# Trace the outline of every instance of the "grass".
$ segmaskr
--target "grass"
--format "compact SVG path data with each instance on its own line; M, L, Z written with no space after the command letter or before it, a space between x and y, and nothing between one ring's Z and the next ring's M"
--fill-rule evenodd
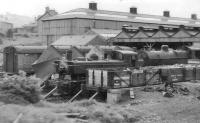
M81 123L86 123L84 122L91 123L130 123L141 122L139 123L147 122L151 123L164 121L169 122L187 121L196 120L200 119L199 111L199 100L194 98L192 95L187 96L176 94L174 98L164 98L160 92L150 92L136 91L137 95L135 101L138 101L139 104L135 105L131 105L130 102L122 104L118 104L112 105L114 104L101 103L94 100L89 101L87 100L75 101L71 103L62 103L56 104L45 101L41 101L37 103L33 104L23 105L10 104L0 103L0 123L10 123L14 121L21 112L23 115L20 120L20 123ZM68 114L72 114L74 117L68 117ZM79 117L75 117L77 115Z
M55 104L43 101L40 101L39 103L32 105L22 106L14 104L9 104L3 105L5 104L1 103L0 108L0 122L3 123L8 123L13 122L20 113L24 114L23 115L20 120L20 123L77 123L81 122L86 121L90 123L133 123L137 121L141 118L137 115L139 113L127 110L120 110L123 108L119 107L118 108L114 107L110 106L112 105L97 102L93 100L92 101L82 100L84 101L74 102L69 104L67 103L59 104ZM68 114L70 113L78 113L82 115L83 119L77 118L69 118L61 114Z
M40 80L33 77L26 77L24 72L20 72L19 76L9 76L5 75L0 82L0 123L11 123L17 118L19 114L23 114L20 120L20 123L76 123L80 122L99 123L129 123L137 120L137 113L130 115L129 110L123 110L119 107L117 108L105 103L100 103L94 100L88 101L89 100L76 101L72 103L65 103L55 104L48 102L40 100L40 91L39 87L40 83ZM74 114L78 114L78 116L73 118L65 116L68 114Z
M19 76L15 75L16 76L6 76L6 74L4 79L3 77L1 81L0 82L0 101L5 103L8 104L12 103L13 104L23 104L36 103L40 101L40 85L39 87L40 80L33 77L25 77L24 73Z

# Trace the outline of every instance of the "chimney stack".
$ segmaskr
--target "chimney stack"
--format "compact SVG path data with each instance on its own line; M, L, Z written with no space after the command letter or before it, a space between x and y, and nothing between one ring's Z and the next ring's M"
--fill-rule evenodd
M47 13L50 9L49 6L48 6L45 8L45 9Z
M138 29L141 31L145 30L144 29L144 27L140 26Z
M183 25L179 25L179 30L184 30L185 28L185 26Z
M170 17L170 11L164 11L163 14L164 17Z
M197 20L197 14L191 14L191 19L196 20Z
M89 5L89 9L93 10L97 10L97 3L95 2L90 2Z
M122 26L122 30L126 32L127 32L127 27L129 27L129 26L125 24L125 25Z
M130 7L130 13L133 14L137 14L137 8L135 7Z
M162 45L161 48L162 51L168 52L169 50L169 46L167 45Z

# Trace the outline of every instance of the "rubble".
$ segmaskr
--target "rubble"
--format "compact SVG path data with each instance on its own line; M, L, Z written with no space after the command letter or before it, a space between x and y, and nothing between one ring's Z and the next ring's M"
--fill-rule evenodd
M175 95L171 92L164 92L162 93L164 97L173 97Z
M183 95L189 95L190 93L191 92L187 89L189 88L184 87L180 87L179 89L179 93Z

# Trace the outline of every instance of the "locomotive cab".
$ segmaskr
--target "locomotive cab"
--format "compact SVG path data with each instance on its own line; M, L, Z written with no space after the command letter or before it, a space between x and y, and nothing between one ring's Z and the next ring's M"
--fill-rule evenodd
M133 51L121 50L116 50L114 53L114 59L121 60L128 64L130 67L134 67L137 59L137 53Z

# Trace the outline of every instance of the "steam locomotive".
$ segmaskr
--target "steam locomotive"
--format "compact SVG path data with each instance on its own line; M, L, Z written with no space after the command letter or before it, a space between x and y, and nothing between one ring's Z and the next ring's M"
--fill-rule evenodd
M64 79L65 74L66 75L70 75L71 76L71 80L78 80L81 78L86 78L87 69L92 68L117 68L115 67L124 68L122 67L129 68L137 68L145 66L151 66L164 65L183 64L187 64L187 61L189 57L188 52L185 50L169 50L167 46L163 46L161 51L141 51L137 52L124 50L116 50L112 52L111 59L113 60L104 59L106 60L93 60L91 61L87 60L83 61L71 60L73 61L65 60L57 60L56 63L56 69L59 74L61 78L59 79Z
M57 73L62 76L66 75L70 75L73 81L80 77L85 77L87 72L88 67L89 68L105 68L126 67L130 67L153 66L160 65L181 64L186 64L189 57L189 54L187 50L169 50L167 46L163 46L160 51L152 51L144 50L136 52L135 52L129 48L124 48L120 49L113 46L109 47L103 47L103 49L109 51L109 54L105 54L103 55L108 56L100 60L97 58L94 59L94 55L89 55L92 56L88 59L78 59L74 60L74 59L59 60L55 61ZM16 73L20 70L22 70L28 73L29 72L34 72L32 67L31 64L40 57L40 56L47 47L41 46L34 47L32 46L13 46L9 47L6 47L3 52L4 56L3 66L5 72ZM62 54L66 53L66 49L69 51L70 47L56 47L57 50ZM85 54L90 51L91 47L89 47L85 46L80 48L84 49ZM64 66L62 65L65 64Z

